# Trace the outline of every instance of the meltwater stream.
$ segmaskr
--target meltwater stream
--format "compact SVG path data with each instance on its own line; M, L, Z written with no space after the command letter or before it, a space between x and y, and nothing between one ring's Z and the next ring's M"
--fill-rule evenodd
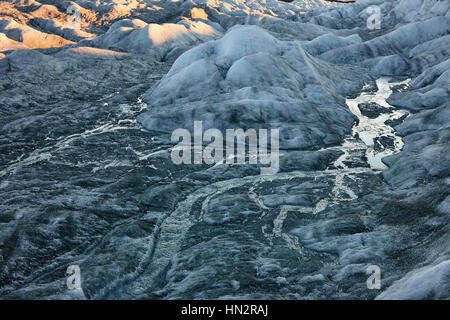
M397 120L405 116L408 111L395 109L385 101L392 93L391 87L406 84L409 80L389 83L389 78L381 78L376 81L378 90L373 93L362 92L356 99L347 99L346 103L353 114L358 117L358 124L352 129L352 136L346 139L341 149L345 152L343 156L337 160L336 165L341 167L345 167L344 163L348 156L350 151L361 147L357 144L364 143L366 150L365 155L370 168L376 170L382 170L388 168L380 161L383 157L394 154L400 151L403 146L402 140L388 122Z
M362 172L375 172L386 169L386 165L382 161L383 157L394 154L400 151L403 145L401 137L397 136L395 131L392 126L406 116L408 112L404 110L395 109L386 102L387 98L391 95L393 87L398 86L405 85L409 80L397 82L389 82L390 78L381 78L376 80L377 90L373 91L363 90L359 96L345 101L350 110L357 118L357 122L352 129L351 135L347 136L341 146L328 148L344 152L333 164L331 168L336 176L335 183L333 189L333 199L329 199L334 202L353 200L357 198L356 192L343 181L346 179L354 180L355 176ZM322 200L322 208L327 200Z

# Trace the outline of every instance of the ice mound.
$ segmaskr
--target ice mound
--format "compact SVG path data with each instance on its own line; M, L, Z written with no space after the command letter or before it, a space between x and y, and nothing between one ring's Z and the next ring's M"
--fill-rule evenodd
M404 136L405 147L402 152L394 156L383 159L391 168L384 173L385 178L392 184L404 187L417 185L421 180L435 179L450 176L450 98L450 60L447 59L425 70L410 82L409 90L402 90L391 95L388 101L395 106L411 110L416 113L412 115L396 127L400 135Z
M200 21L183 21L177 24L148 24L138 19L125 19L114 23L106 33L90 41L82 41L79 45L87 45L105 49L111 49L133 53L150 55L160 60L180 50L184 51L188 48L198 43L218 37L221 34L220 27Z
M246 27L238 27L231 30L219 41L217 41L215 49L217 56L227 58L232 63L246 56L258 53L267 53L273 55L281 55L281 47L277 40L261 29L254 26L248 26Z
M314 148L339 142L342 136L350 130L354 120L353 116L337 97L346 95L351 89L359 88L369 77L357 77L349 69L338 67L316 60L294 42L281 42L264 30L256 26L237 26L230 29L221 39L203 44L186 52L178 58L167 75L158 85L144 95L144 99L150 106L147 112L139 117L141 124L148 129L170 133L177 128L191 128L194 120L202 120L204 128L276 128L283 123L283 130L280 143L281 148Z
M429 266L409 272L404 278L396 282L377 297L377 299L396 300L401 300L405 299L409 300L428 299L446 299L450 293L450 282L447 280L450 276L450 260L446 260L433 266Z
M21 49L27 49L27 47L23 44L17 41L15 41L7 37L4 33L0 33L0 51L18 50Z
M450 8L450 4L448 1L432 0L401 0L394 3L395 7L392 9L392 14L396 16L399 20L407 22L413 22L419 20L427 19L439 15L446 14Z
M328 33L320 36L312 40L305 43L303 47L307 52L315 56L317 56L330 50L362 42L361 38L356 34L347 37L343 37L337 36L333 34Z
M446 60L426 70L425 70L413 80L410 82L411 89L407 92L401 92L394 94L389 98L389 102L394 105L403 108L415 111L426 109L436 108L449 101L450 95L448 89L450 86L450 60Z
M67 26L67 24L58 21L58 20L38 18L33 19L33 24L42 30L46 30L47 33L54 34L59 36L70 41L76 42L85 39L94 38L97 34L87 32L81 29L73 28Z
M446 40L450 31L450 18L443 16L438 16L424 21L420 21L404 25L387 34L362 43L337 48L323 53L319 57L327 61L335 63L363 63L364 66L371 68L374 73L381 75L395 75L405 73L407 69L412 67L413 70L420 70L432 66L433 61L438 62L440 59L433 59L432 56L442 56L441 50L448 51L448 47L442 46L442 40ZM427 53L427 60L424 61L413 54L419 54L415 48L418 46L428 46L431 41L435 41L441 45L426 48L426 50L420 50L420 56ZM409 57L410 61L405 61L405 56Z
M57 35L43 33L28 26L20 24L11 19L0 19L0 51L3 51L17 49L21 47L30 48L28 49L58 47L73 43Z
M450 102L447 103L437 108L430 110L425 110L418 113L411 115L405 122L395 127L399 134L404 135L408 135L417 132L431 130L437 130L444 129L450 127Z

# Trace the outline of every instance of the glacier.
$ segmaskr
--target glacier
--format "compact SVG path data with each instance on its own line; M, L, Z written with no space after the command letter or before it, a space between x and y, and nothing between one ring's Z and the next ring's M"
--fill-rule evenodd
M450 299L450 217L450 2L435 0L360 0L350 3L315 0L278 1L274 0L164 0L94 1L10 0L0 2L0 197L0 299ZM194 121L202 121L204 130L280 128L280 171L274 176L260 175L258 164L175 165L171 160L171 133L178 128L193 129ZM66 288L66 270L71 264L80 266L82 285L77 291ZM381 290L369 290L366 285L368 266L381 267ZM380 10L380 29L367 28L373 6ZM73 15L79 12L79 26Z

